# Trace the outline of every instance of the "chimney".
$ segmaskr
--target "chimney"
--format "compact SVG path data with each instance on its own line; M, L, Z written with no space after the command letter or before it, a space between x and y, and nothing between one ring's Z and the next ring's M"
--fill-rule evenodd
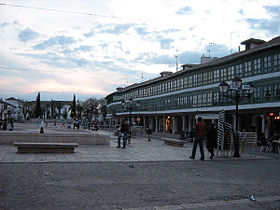
M267 42L264 42L266 41L260 39L251 38L247 40L246 40L240 43L243 45L245 45L245 50L249 50L259 46Z
M172 74L172 72L168 71L164 71L160 73L161 77L163 77L168 76Z

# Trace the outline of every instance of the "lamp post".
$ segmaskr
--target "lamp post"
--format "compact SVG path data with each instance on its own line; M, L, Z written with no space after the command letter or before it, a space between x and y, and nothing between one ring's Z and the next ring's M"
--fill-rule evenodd
M128 109L129 111L129 123L131 127L131 115L133 107L133 101L135 101L131 98L127 101L126 101L123 99L121 103L122 106L124 111ZM137 107L141 104L140 103L138 100L136 105Z
M252 84L248 84L246 85L242 84L242 80L238 77L236 77L232 80L232 84L230 85L228 84L224 81L219 84L219 90L222 94L222 95L231 99L235 102L235 128L235 134L237 139L236 140L235 144L238 144L238 146L235 147L234 157L240 157L239 151L239 147L238 141L239 139L238 126L238 113L239 109L238 107L240 102L242 98L250 98L253 93L254 89L254 87Z

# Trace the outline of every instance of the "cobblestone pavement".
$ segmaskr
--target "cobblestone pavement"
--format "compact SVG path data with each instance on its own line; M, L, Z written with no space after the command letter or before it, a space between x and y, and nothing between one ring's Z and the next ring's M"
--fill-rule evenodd
M111 141L110 146L79 146L74 154L16 154L16 147L4 145L0 146L0 209L124 209L128 210L159 209L262 209L280 209L280 184L279 180L280 168L278 155L258 153L254 154L244 154L241 158L223 157L217 157L213 160L209 160L209 155L206 151L206 161L199 161L200 156L198 148L196 160L188 160L193 144L188 144L183 147L168 146L158 139L150 142L145 138L139 137L132 139L132 143L125 149L116 148L117 139L112 133L105 131L98 131L98 133L111 135ZM94 132L85 130L68 130L49 126L46 132ZM27 132L36 132L37 128L30 126ZM249 200L252 193L255 197L256 201ZM17 127L19 131L25 128Z

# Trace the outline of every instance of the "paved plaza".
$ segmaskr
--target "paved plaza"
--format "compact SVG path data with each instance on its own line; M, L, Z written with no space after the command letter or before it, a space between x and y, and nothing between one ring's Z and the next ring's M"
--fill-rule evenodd
M121 209L125 210L162 209L258 209L280 209L279 155L259 153L243 154L241 158L225 157L216 157L211 161L205 148L206 160L201 162L198 148L196 160L188 159L193 145L189 143L182 147L165 145L161 139L154 139L148 142L146 137L134 137L126 149L117 148L117 137L110 131L68 130L59 126L48 125L44 132L48 133L83 134L92 132L104 135L110 135L110 146L91 146L81 145L77 148L75 153L65 154L18 154L14 145L0 145L0 209ZM17 124L14 132L39 132L35 124ZM251 194L255 196L256 202L250 199Z
M75 134L89 134L91 133L105 135L110 135L110 146L99 146L81 145L75 149L75 153L65 154L18 154L16 148L11 145L4 145L0 146L0 162L5 163L14 162L12 163L31 162L121 162L156 161L193 161L188 158L190 156L192 148L192 143L188 143L183 147L179 147L166 145L163 141L158 138L148 142L146 137L133 137L130 145L129 143L125 149L120 148L116 148L117 144L117 136L113 135L113 131L108 131L100 130L96 132L84 129L76 130L63 128L59 125L55 126L49 124L44 133L63 133L68 135ZM39 128L34 124L17 124L13 133L24 132L34 133L39 132ZM250 159L261 159L266 157L253 153L249 154L245 153L237 160ZM227 160L235 160L231 157L218 157L213 161L222 159ZM209 160L210 154L205 148L205 154L206 160ZM197 152L196 159L199 160L200 156L199 146Z

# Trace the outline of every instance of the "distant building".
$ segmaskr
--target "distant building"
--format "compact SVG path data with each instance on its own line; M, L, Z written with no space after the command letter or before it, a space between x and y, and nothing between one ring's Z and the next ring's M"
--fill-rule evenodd
M13 104L7 103L9 102L2 100L4 99L0 99L0 119L1 121L5 119L10 120L12 118L14 118L15 119L17 111L15 106Z
M230 110L234 116L235 107L234 102L222 96L218 88L219 84L223 81L229 83L236 77L240 77L246 85L252 83L255 87L253 95L250 99L246 98L239 103L239 111L238 130L256 131L258 134L265 133L272 136L272 131L280 131L280 91L280 36L268 41L256 39L249 39L241 43L246 45L246 50L219 58L211 59L201 59L202 63L197 65L189 64L182 65L183 70L173 73L161 73L161 76L138 84L134 84L118 90L110 94L106 97L107 105L107 118L113 124L123 117L130 118L136 123L145 127L148 123L155 132L168 132L177 133L186 129L190 130L195 127L196 117L201 116L208 122L216 122L218 113L223 110ZM124 102L132 108L124 107L122 102ZM131 101L130 105L127 103Z

